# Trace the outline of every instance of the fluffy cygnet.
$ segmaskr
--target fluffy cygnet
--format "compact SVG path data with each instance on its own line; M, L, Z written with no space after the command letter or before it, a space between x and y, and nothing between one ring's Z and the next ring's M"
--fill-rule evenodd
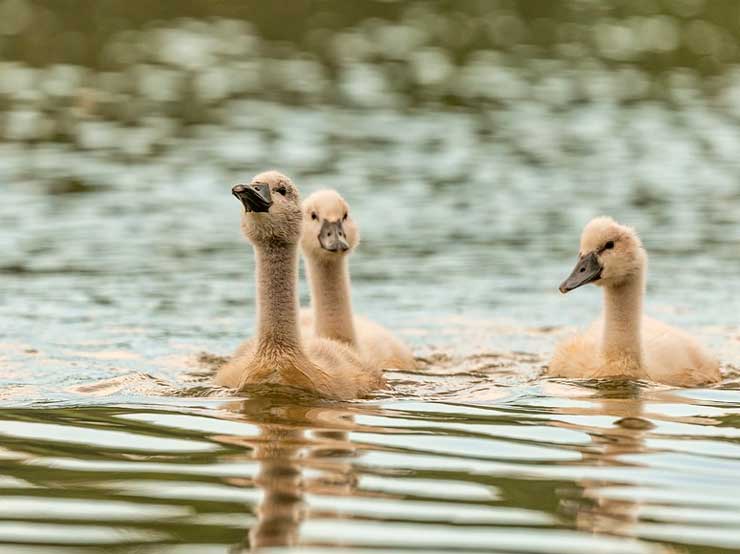
M254 249L256 262L257 307L257 335L242 344L231 359L217 374L216 380L219 384L239 389L258 384L279 384L293 386L338 399L349 399L363 396L384 384L380 369L370 367L347 345L339 341L317 337L302 340L298 322L298 250L302 229L302 214L298 190L289 178L274 171L258 174L249 184L233 186L232 192L241 202L244 208L241 218L241 230Z
M565 341L557 348L549 368L549 375L575 378L616 378L645 379L676 386L694 386L720 380L719 363L689 334L643 315L643 300L646 277L647 255L636 232L607 217L599 217L588 223L581 236L579 258L572 274L560 285L560 292L565 293L590 283L602 287L604 296L604 314L585 333Z
M304 333L337 340L353 347L367 363L376 368L412 369L416 367L415 359L410 349L387 329L363 317L353 316L351 303L350 280L348 265L349 255L359 242L359 231L351 216L348 203L335 190L322 190L311 195L303 203L303 222L304 230L301 245L306 265L311 291L312 311L301 311L301 326Z

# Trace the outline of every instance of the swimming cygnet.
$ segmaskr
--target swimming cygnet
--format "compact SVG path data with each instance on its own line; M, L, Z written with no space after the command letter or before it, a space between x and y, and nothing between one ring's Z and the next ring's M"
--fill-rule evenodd
M304 229L301 245L306 265L311 291L312 311L302 310L301 325L304 333L337 340L353 347L372 367L404 369L412 369L416 367L415 359L410 349L387 329L363 317L356 316L352 313L348 257L359 241L359 231L351 216L347 202L334 190L322 190L311 195L303 203L303 221Z
M257 308L257 336L243 343L232 357L217 374L216 380L219 384L240 389L257 384L279 384L293 386L338 399L349 399L363 396L384 384L381 370L369 368L347 344L324 338L310 338L302 341L298 321L298 249L302 228L302 215L298 190L288 178L274 171L258 174L248 185L236 185L231 192L242 202L244 209L241 218L241 231L254 248L256 264Z
M720 380L719 364L690 334L642 315L646 275L647 255L635 231L607 217L599 217L588 223L581 236L579 258L573 272L560 286L560 292L565 293L591 282L604 289L604 312L602 317L584 334L565 341L558 347L549 368L549 375L574 378L614 378L645 379L676 386L694 386Z

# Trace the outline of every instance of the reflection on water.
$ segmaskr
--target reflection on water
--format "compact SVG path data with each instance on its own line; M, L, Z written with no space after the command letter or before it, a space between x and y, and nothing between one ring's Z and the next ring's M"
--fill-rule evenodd
M79 551L96 551L106 543L145 552L174 552L177 544L201 545L206 551L250 551L261 547L302 545L313 548L380 548L394 550L488 552L493 545L506 552L722 552L739 548L736 492L740 455L734 444L740 405L719 391L676 392L636 385L585 387L551 381L519 389L520 398L496 404L405 403L309 404L268 396L235 402L204 401L166 407L11 409L2 411L0 459L3 467L0 543L74 546Z
M509 1L351 2L118 2L79 0L75 9L51 0L0 0L0 535L0 553L53 552L241 552L269 546L301 547L301 551L589 553L727 553L740 550L738 433L740 336L739 226L740 6L733 0L518 2ZM392 388L366 403L333 404L269 395L237 400L211 384L212 370L253 328L252 255L238 233L238 208L228 192L234 182L272 166L294 177L303 192L336 186L350 202L364 240L351 262L355 309L393 328L413 345L424 370L388 373ZM652 386L543 380L542 371L557 340L596 316L600 299L594 290L563 300L556 290L576 254L578 233L587 219L605 212L637 227L650 253L649 312L707 340L724 362L725 379L716 389L677 391Z

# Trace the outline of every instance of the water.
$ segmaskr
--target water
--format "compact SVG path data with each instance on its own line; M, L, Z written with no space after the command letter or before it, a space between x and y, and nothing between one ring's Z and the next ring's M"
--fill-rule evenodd
M145 552L237 552L261 545L304 545L304 551L357 551L492 552L718 552L737 549L738 507L737 394L722 390L670 391L636 387L586 387L544 381L503 391L493 400L482 404L434 403L404 400L339 405L284 402L264 398L239 401L149 399L145 405L10 408L3 410L2 493L0 536L4 543L20 543L42 552L115 550ZM26 552L15 544L0 551Z
M740 58L735 41L740 8L733 2L642 2L607 8L600 2L546 3L478 2L443 3L337 2L256 8L226 1L206 8L165 1L152 6L105 4L76 13L42 1L0 1L0 468L0 552L238 552L262 545L299 546L302 551L587 553L596 552L732 552L740 549L739 495L740 237L740 129ZM397 330L425 363L421 372L389 372L390 389L362 402L332 403L266 392L242 399L211 384L212 369L253 329L252 253L238 232L239 204L229 195L231 185L271 166L292 176L305 195L321 187L337 187L350 202L364 240L351 261L355 309ZM541 374L557 341L598 314L600 295L586 288L562 298L556 287L574 263L581 226L603 212L637 227L651 256L647 307L652 315L689 329L723 359L724 382L703 390L675 390L645 383L582 383L544 379Z

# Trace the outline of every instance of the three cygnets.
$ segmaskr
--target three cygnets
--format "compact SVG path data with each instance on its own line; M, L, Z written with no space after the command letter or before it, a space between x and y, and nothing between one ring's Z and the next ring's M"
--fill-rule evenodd
M292 386L335 399L350 399L364 396L384 386L383 368L412 369L417 367L411 350L385 327L352 313L348 257L359 242L359 232L345 200L334 190L317 191L301 204L298 190L289 178L273 170L256 175L249 184L233 186L232 193L242 202L241 230L255 251L257 298L257 336L245 341L217 374L217 383L241 390L253 385L274 384ZM559 289L565 293L591 282L604 288L604 315L587 332L559 344L548 370L549 375L576 378L614 378L647 379L672 385L691 386L720 380L719 365L690 335L642 315L647 255L635 231L603 216L590 222L583 231L577 266ZM303 253L311 292L311 309L300 311L298 296L299 249Z

